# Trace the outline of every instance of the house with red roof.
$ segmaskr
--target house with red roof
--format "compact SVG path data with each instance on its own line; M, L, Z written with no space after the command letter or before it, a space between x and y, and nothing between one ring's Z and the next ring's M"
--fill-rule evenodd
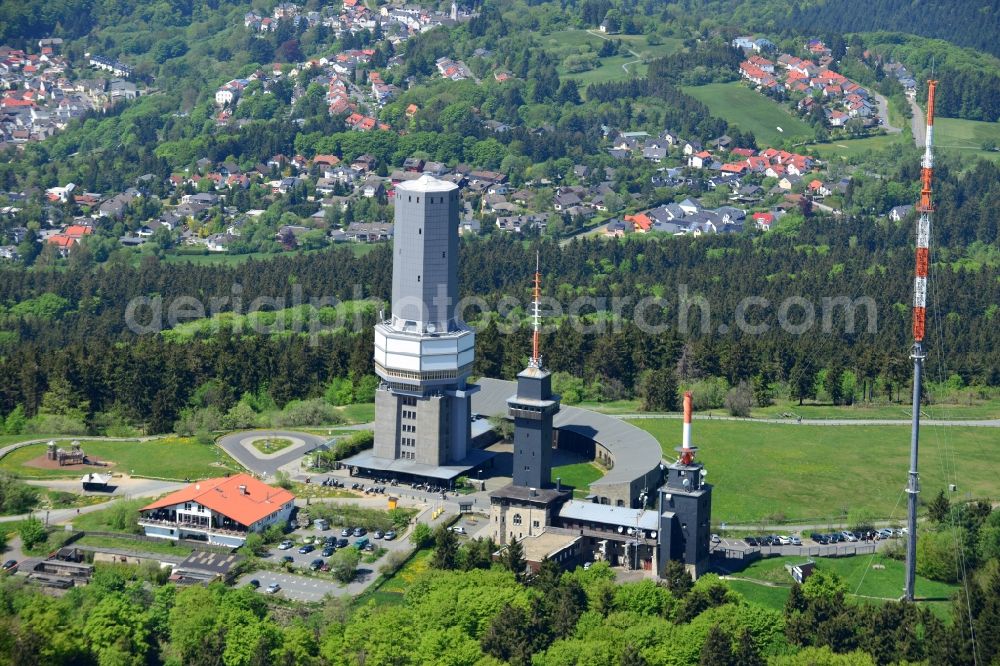
M289 519L294 506L295 496L287 490L269 485L246 474L199 481L149 504L140 509L139 526L143 528L145 535L170 540L193 539L219 545L241 547L250 532L260 532L273 525L284 525Z
M753 214L752 218L756 224L758 229L768 231L772 226L775 218L773 214L771 213L758 212Z
M654 223L652 219L645 213L639 213L635 215L626 215L624 218L625 222L631 222L636 232L643 233L649 232L652 228Z
M696 153L688 158L688 165L694 168L700 169L704 168L707 164L711 164L712 156L708 151L703 151Z

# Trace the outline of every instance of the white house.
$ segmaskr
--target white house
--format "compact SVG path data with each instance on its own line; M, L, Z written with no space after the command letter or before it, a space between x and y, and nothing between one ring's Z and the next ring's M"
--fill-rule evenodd
M260 532L272 525L281 525L288 521L294 505L295 496L287 490L269 485L246 474L204 480L192 484L142 508L138 523L144 530L146 536L175 540L186 538L206 541L212 544L236 547L242 546L249 532Z

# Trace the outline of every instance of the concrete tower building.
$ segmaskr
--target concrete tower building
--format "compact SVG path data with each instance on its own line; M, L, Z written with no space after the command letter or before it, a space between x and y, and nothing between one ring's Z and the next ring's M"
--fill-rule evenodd
M551 392L551 373L543 368L539 346L540 306L540 272L536 256L533 314L534 323L532 355L528 367L517 375L517 393L508 400L508 413L515 423L512 479L513 485L531 488L543 488L550 484L551 479L553 432L553 417L560 409L559 396Z
M374 327L374 368L382 383L377 391L373 459L366 460L365 468L403 471L417 475L439 476L431 469L467 458L470 438L470 395L476 387L465 384L474 361L474 332L456 317L459 198L457 185L425 175L416 180L397 184L394 194L395 217L391 316ZM411 465L392 467L390 461L409 461Z
M682 444L675 449L678 453L678 460L667 467L667 482L659 489L660 503L659 575L663 573L662 569L670 559L682 561L695 578L708 570L710 547L711 495L712 486L705 482L706 472L703 465L695 460L698 448L691 445L691 428L693 401L691 392L686 392L684 398L684 420Z

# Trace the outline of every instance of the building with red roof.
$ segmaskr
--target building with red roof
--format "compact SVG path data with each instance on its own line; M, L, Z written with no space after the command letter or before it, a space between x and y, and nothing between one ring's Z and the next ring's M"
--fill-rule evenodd
M625 215L625 222L631 222L637 232L644 233L649 232L653 226L653 220L645 213L639 213L635 215Z
M774 221L774 215L771 213L759 212L753 214L752 218L756 224L758 229L764 230L768 230L771 228Z
M289 491L269 485L246 474L239 474L232 476L201 480L141 508L138 524L148 536L172 540L193 539L226 546L237 547L242 546L248 533L262 531L272 525L282 525L288 522L294 506L295 496Z

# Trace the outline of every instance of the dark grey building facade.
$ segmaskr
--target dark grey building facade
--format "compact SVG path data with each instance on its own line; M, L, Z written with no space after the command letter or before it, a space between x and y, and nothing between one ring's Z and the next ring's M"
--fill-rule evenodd
M515 424L512 481L514 486L533 488L543 488L551 484L553 433L553 417L560 410L559 396L551 392L551 374L534 363L517 375L517 394L508 399L508 411Z
M390 316L375 326L374 368L382 383L376 392L375 448L363 461L365 469L393 470L418 475L449 477L453 470L434 470L468 457L470 436L470 396L475 387L466 383L474 361L474 332L456 317L457 297L458 222L460 201L457 185L425 175L418 179L398 184L394 195L395 216L393 254L392 306ZM393 461L406 461L407 465L392 465Z
M694 576L700 576L708 570L710 553L711 501L712 486L706 483L704 465L693 460L686 464L679 460L668 466L666 483L659 489L660 532L658 561L662 567L671 559L682 561Z

